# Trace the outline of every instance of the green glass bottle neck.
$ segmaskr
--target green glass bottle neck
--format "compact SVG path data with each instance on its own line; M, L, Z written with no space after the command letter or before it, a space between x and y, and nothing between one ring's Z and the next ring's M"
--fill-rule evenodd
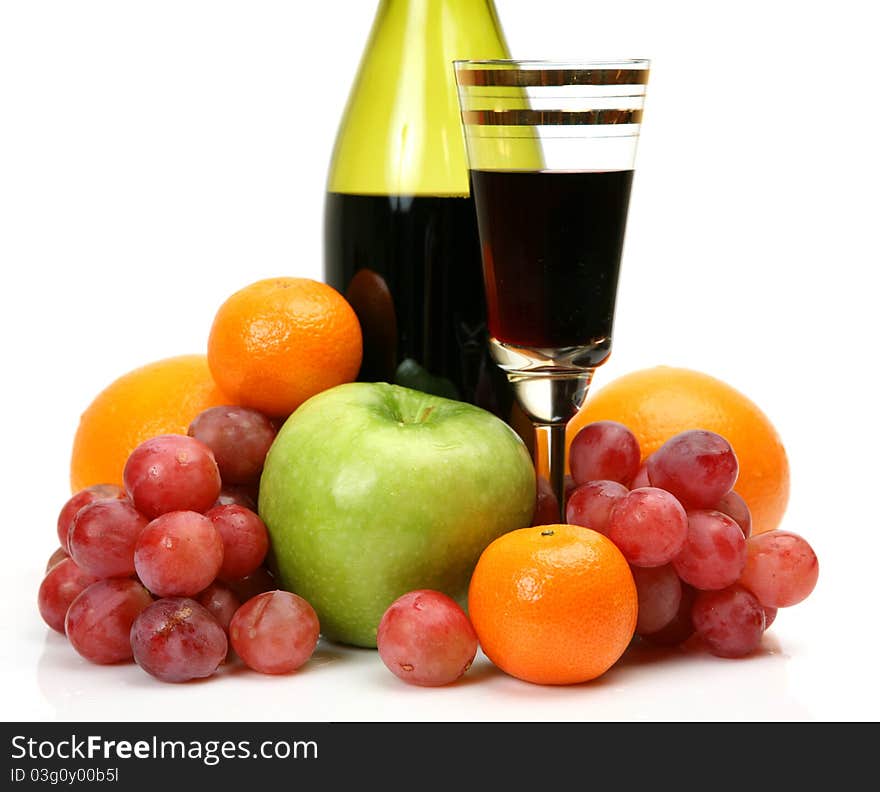
M329 191L354 194L468 195L467 165L452 60L467 58L509 58L493 0L382 0L356 77L338 135L328 182Z

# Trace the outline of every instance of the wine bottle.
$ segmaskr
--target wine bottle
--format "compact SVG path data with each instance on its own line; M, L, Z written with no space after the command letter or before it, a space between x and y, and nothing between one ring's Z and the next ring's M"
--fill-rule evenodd
M505 58L509 56L492 0L382 0L341 122L329 174L325 213L325 280L345 294L361 320L365 348L360 380L391 382L479 404L507 418L512 400L507 383L486 353L486 313L479 244L452 63L454 59Z

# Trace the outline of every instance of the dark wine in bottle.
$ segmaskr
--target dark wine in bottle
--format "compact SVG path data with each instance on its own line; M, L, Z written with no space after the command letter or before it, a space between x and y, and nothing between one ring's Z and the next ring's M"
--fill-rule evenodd
M329 193L326 206L325 270L328 283L344 288L344 293L360 317L366 347L360 378L369 381L393 381L472 402L491 400L492 382L498 379L486 370L486 315L479 244L473 201L470 197L380 196Z

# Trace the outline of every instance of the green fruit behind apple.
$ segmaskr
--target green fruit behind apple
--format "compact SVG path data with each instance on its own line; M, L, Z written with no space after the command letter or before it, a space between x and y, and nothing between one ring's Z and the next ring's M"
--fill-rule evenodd
M418 588L437 589L463 601L471 574L481 552L496 536L530 524L535 502L535 474L528 452L519 437L501 420L476 406L384 383L350 383L322 392L303 404L284 424L268 454L260 486L259 510L269 530L276 566L282 585L307 599L318 613L323 634L332 640L375 648L377 627L386 608L400 595Z

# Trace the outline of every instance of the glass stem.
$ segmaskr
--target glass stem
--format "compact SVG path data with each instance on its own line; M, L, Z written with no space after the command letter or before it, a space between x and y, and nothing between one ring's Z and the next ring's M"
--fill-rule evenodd
M546 439L548 480L559 506L559 521L565 524L566 426L585 402L593 374L593 369L566 370L561 373L532 372L528 371L507 372L519 405L533 423L538 434L542 433ZM494 359L503 367L505 351L493 338L489 343ZM542 443L536 444L536 470L543 470L543 460L538 458Z
M566 458L566 422L539 425L537 429L545 434L547 441L547 458L549 483L557 501L559 512L559 523L565 523L565 480Z

